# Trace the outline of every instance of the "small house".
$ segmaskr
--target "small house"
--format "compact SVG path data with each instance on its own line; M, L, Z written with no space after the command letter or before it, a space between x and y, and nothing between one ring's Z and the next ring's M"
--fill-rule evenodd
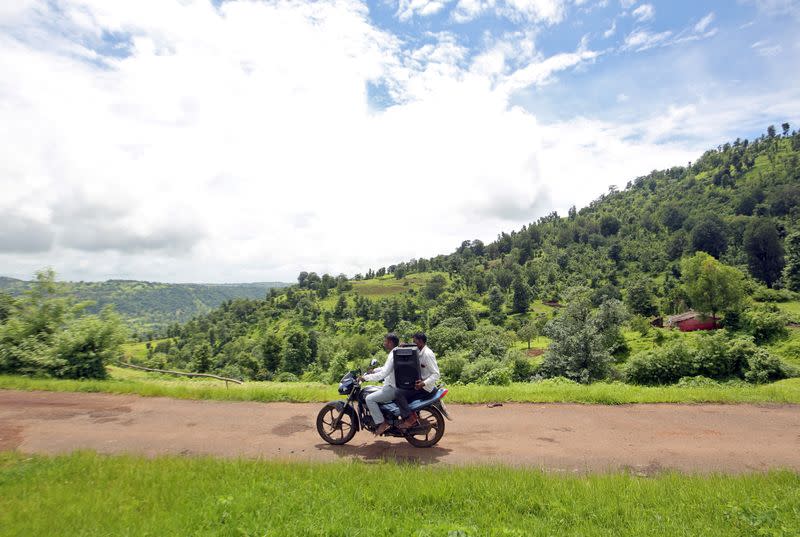
M716 319L704 316L703 314L691 310L681 314L670 316L667 319L666 326L669 328L678 328L680 331L685 332L700 330L713 330L717 328Z

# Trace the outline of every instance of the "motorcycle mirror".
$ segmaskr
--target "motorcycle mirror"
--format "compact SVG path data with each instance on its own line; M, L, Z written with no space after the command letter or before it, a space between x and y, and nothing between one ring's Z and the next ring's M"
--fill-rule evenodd
M378 363L378 361L377 360L373 358L370 363L370 367L373 367L377 365Z

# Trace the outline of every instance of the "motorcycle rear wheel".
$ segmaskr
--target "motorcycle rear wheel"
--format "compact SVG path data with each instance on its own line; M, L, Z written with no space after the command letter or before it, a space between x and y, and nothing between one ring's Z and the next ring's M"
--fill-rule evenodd
M326 404L320 411L317 416L316 425L318 433L323 440L332 445L342 445L347 443L353 438L356 432L356 415L352 408L346 406L345 410L337 427L333 426L334 421L339 415L340 409L337 405L331 404Z
M444 435L445 427L445 421L443 415L436 407L430 406L417 412L420 424L410 429L405 438L410 444L416 447L431 447L438 443Z

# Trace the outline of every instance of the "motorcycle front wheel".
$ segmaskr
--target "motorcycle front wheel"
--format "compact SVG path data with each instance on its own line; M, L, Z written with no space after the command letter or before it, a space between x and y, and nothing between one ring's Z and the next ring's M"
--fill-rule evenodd
M431 406L418 411L419 424L409 430L405 437L410 444L416 447L431 447L438 443L444 434L445 428L445 421L443 415L436 407Z
M356 417L355 413L351 407L346 407L337 427L333 425L340 412L340 408L336 405L332 404L326 404L320 411L317 416L316 425L318 433L323 440L332 445L343 445L350 441L354 436L356 432Z

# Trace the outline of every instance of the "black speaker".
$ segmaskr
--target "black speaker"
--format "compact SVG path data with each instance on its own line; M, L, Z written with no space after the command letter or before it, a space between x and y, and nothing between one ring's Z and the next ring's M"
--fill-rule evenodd
M419 362L418 352L416 347L397 347L394 351L394 370L396 383L398 388L411 390L415 389L415 382L421 379L421 372Z

